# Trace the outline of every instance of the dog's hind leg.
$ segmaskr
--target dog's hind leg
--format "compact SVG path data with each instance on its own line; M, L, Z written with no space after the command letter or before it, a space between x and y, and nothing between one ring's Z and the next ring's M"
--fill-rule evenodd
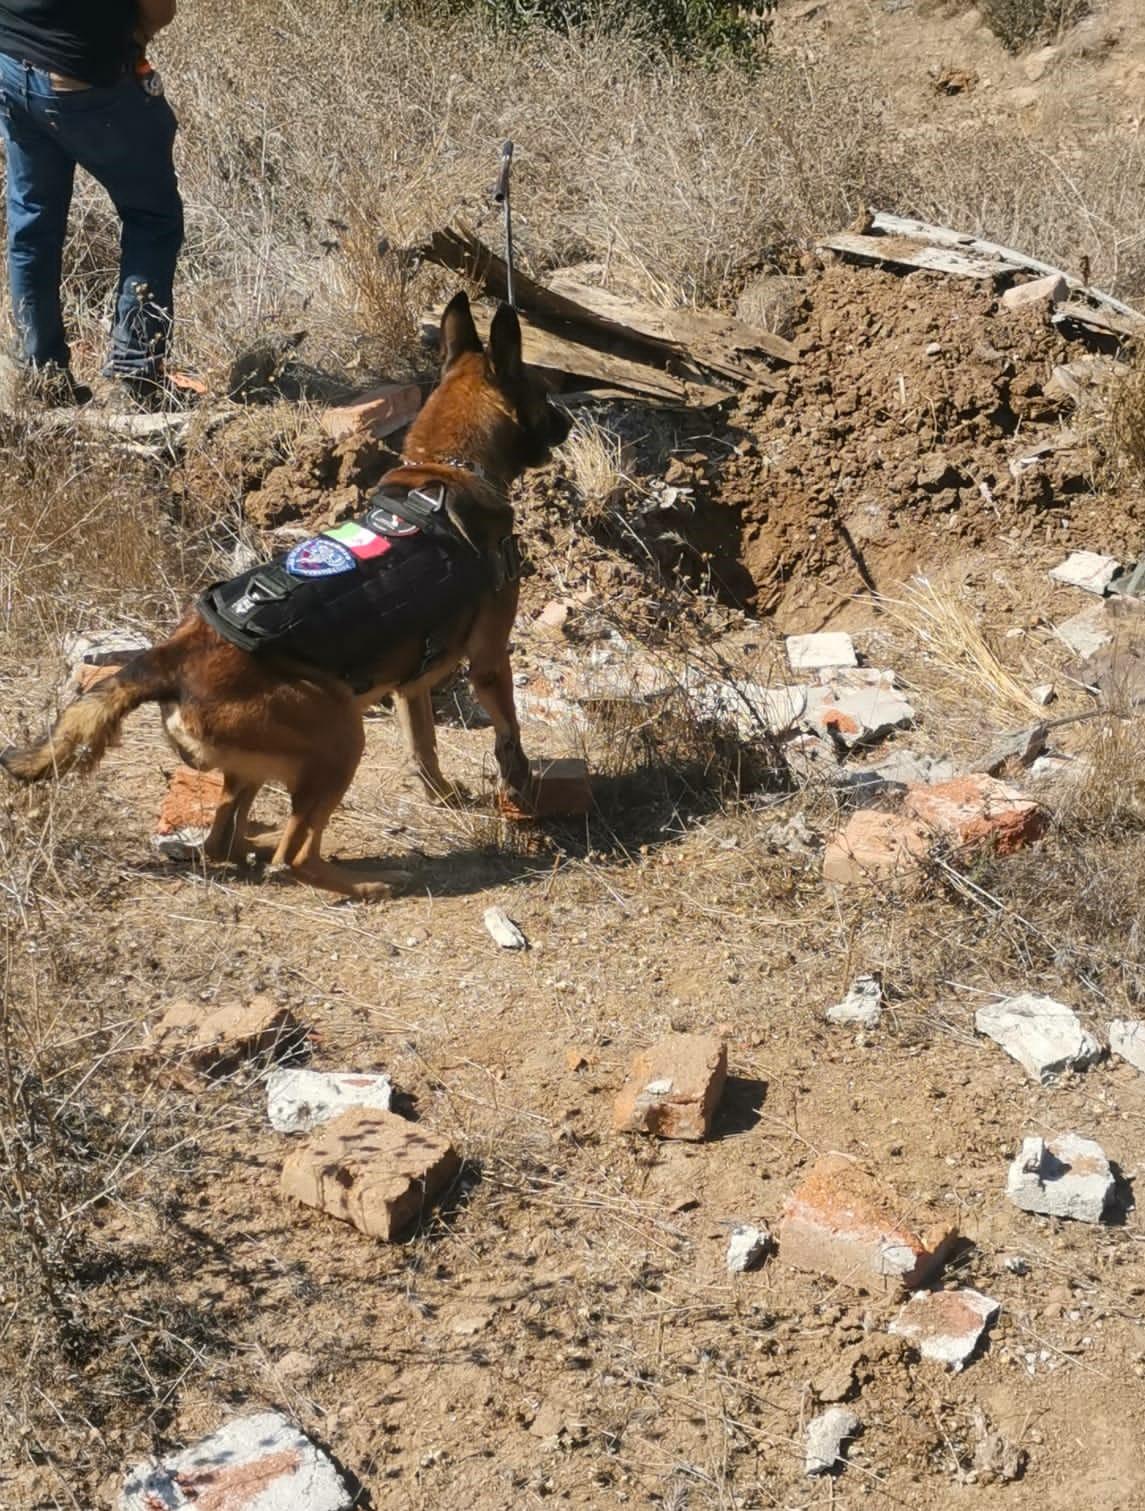
M246 782L228 773L225 777L222 798L216 810L211 828L204 844L204 854L207 859L215 861L242 860L245 849L247 824L250 810L261 784Z

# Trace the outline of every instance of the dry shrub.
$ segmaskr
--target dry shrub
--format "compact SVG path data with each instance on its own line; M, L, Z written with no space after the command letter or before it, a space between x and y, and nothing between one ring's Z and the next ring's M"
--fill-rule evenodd
M1009 50L1016 52L1038 40L1053 39L1087 15L1091 8L1089 0L979 0L978 8L985 22Z
M1112 386L1103 418L1099 439L1111 480L1139 483L1145 479L1145 358L1138 352L1135 356L1130 372Z

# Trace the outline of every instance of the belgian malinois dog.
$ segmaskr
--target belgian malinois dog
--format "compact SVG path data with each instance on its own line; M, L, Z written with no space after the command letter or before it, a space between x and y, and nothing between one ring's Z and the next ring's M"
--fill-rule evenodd
M442 377L408 433L402 464L385 475L375 500L386 506L297 546L285 559L266 564L253 586L241 578L221 587L244 614L261 596L297 602L295 574L314 595L317 579L330 578L337 593L358 592L369 568L386 556L386 576L368 579L375 596L366 606L386 618L381 641L368 615L351 637L361 650L353 676L341 675L317 645L312 658L301 640L243 648L208 611L209 593L187 612L170 639L134 658L63 712L44 741L0 752L0 763L20 782L34 782L98 764L126 715L146 702L160 703L166 733L183 760L197 769L222 771L225 787L204 848L209 860L240 860L253 851L306 882L357 900L389 896L387 881L365 881L320 856L324 829L355 775L364 749L363 712L392 692L420 780L437 801L453 793L438 764L430 690L465 657L476 696L494 724L496 762L503 786L527 805L530 777L515 710L508 643L519 599L509 486L526 469L543 464L569 432L569 422L522 364L520 323L511 307L498 307L485 350L464 294L457 294L442 316ZM284 784L291 798L291 815L274 847L253 845L246 829L255 794L269 781ZM412 599L395 619L386 598Z

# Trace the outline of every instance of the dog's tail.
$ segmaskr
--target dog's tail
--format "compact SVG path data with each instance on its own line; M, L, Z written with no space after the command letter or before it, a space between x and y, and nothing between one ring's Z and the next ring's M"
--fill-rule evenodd
M173 700L178 696L176 679L166 653L172 643L167 643L137 655L115 675L99 683L61 714L47 738L27 746L11 746L0 752L0 764L13 779L30 784L73 771L89 771L97 765L116 736L126 715L145 702Z

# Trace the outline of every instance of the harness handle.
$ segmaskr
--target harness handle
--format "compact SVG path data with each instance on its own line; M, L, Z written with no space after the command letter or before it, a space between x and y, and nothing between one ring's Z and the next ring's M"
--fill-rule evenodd
M515 308L514 287L514 268L510 189L510 176L513 153L513 141L505 141L502 147L499 173L492 195L495 204L502 206L504 219L507 302L511 308Z

